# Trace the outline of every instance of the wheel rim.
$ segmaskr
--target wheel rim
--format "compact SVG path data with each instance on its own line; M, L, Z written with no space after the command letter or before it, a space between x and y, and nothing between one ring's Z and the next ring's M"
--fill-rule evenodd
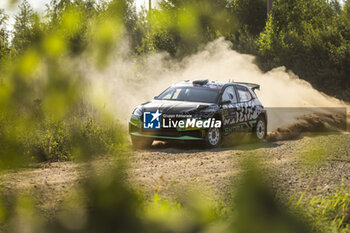
M263 120L259 120L257 124L256 132L258 140L259 139L263 139L265 136L265 124Z
M211 145L214 146L218 144L220 139L220 130L217 128L211 128L210 130L209 128L208 135L208 140Z

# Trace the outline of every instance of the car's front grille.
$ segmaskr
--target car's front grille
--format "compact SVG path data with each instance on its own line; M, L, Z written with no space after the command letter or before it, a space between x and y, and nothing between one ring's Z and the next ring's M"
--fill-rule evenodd
M149 135L166 136L180 137L181 136L179 132L174 128L164 129L165 128L157 129L143 129L142 127L141 132L144 134Z
M157 136L174 137L190 136L193 137L200 138L202 137L202 133L200 130L184 131L177 131L176 129L172 128L168 129L141 129L142 134L149 135Z

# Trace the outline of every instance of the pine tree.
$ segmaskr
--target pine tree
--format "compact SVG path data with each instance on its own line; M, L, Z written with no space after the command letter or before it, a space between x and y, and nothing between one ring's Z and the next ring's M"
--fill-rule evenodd
M3 9L0 9L0 62L2 62L8 53L8 32L6 28L8 19L8 16Z
M19 6L19 12L15 17L14 31L14 35L12 41L12 46L16 53L19 53L29 46L28 45L33 41L33 36L34 16L33 9L27 1L28 0L23 0L21 4Z

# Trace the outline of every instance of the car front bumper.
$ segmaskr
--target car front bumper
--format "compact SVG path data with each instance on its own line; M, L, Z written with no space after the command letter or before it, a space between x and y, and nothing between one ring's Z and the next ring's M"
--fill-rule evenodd
M145 137L152 138L160 140L204 140L204 138L201 138L189 136L170 136L152 135L144 134L137 132L130 132L130 135L140 137Z

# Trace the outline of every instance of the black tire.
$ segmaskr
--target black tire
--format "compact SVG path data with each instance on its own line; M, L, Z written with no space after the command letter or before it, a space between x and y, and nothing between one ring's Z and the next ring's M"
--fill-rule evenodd
M206 130L205 137L205 146L208 148L215 148L220 146L222 139L222 132L220 128L210 128Z
M257 119L256 125L254 126L253 131L253 135L252 135L254 140L261 141L265 141L267 134L267 126L265 118L263 116L259 116Z
M149 149L151 146L153 142L153 139L151 138L143 137L131 136L131 138L132 144L134 149Z

